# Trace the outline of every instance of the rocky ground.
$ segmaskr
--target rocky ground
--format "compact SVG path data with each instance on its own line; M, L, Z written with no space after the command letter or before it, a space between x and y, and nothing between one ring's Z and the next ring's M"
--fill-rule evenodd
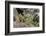
M21 27L19 28L24 27L34 27L34 25L30 24L30 25L20 22L22 23L18 23L14 22L14 28L18 28Z

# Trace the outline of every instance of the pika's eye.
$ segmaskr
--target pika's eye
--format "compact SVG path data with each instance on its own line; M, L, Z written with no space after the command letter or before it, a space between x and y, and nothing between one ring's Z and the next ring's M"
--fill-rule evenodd
M13 17L13 21L16 21L15 17Z

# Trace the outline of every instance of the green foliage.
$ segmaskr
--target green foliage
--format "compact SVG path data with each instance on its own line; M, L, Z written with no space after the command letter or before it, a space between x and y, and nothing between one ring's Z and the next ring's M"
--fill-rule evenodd
M36 27L37 26L39 26L39 18L35 16L31 15L30 16L26 15L28 16L23 15L25 16L19 15L20 19L18 20L22 20L20 21L26 24L26 25L31 26L32 25Z

